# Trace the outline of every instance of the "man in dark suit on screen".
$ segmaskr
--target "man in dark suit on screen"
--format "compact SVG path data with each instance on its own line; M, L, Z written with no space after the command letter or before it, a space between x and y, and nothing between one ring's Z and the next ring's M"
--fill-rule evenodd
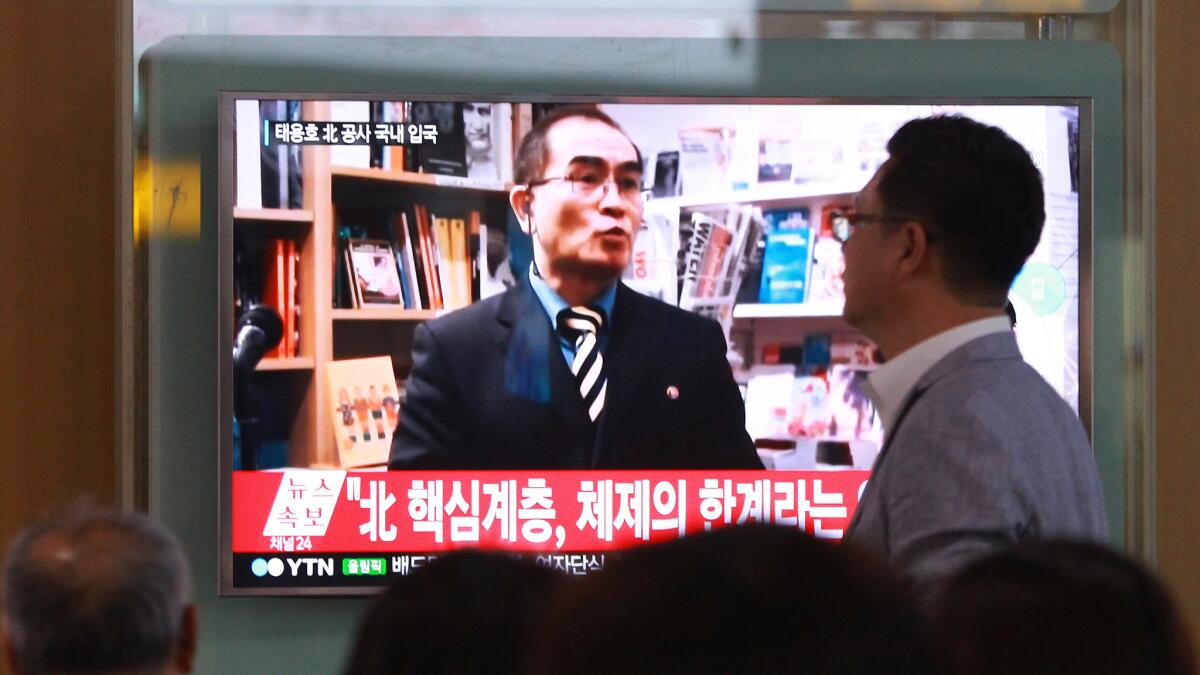
M416 328L412 370L389 462L390 469L756 469L762 467L744 426L744 406L725 357L726 343L718 324L636 293L618 281L628 263L643 210L641 157L637 149L613 120L594 108L572 107L555 110L539 121L524 139L517 154L510 203L533 243L534 264L510 290Z

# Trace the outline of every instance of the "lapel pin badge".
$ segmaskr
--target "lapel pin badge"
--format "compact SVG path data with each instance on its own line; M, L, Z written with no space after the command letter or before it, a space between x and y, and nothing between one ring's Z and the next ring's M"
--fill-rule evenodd
M666 395L669 399L674 400L679 398L680 393L678 387L671 385L666 388Z

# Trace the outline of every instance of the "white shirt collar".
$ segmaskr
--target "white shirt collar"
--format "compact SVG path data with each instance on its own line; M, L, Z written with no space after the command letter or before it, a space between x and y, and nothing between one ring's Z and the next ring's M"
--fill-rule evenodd
M890 359L868 376L863 388L874 404L883 424L885 436L889 434L910 392L922 376L935 364L951 352L970 341L990 334L1011 331L1008 316L989 317L963 324L942 332L915 345L894 358Z

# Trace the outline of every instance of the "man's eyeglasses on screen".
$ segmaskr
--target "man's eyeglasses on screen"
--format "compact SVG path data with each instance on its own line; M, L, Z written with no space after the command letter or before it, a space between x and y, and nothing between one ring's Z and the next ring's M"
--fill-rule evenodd
M852 210L834 212L832 220L832 232L835 239L842 243L847 242L858 230L867 225L874 222L887 223L900 223L912 220L911 218L891 217L878 214L870 214L862 213Z
M601 161L576 167L564 175L547 177L529 182L527 187L532 188L544 185L554 181L561 181L567 185L575 196L584 199L602 199L607 195L611 185L616 187L618 195L627 202L640 202L650 193L642 188L642 174L636 171L623 171L619 168L615 175L609 169L607 163Z

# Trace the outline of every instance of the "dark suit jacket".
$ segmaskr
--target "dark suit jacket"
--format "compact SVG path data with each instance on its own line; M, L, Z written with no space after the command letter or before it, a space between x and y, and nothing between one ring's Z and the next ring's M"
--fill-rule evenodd
M716 323L639 294L619 283L604 360L608 383L605 408L598 425L591 424L549 319L526 278L508 291L422 325L415 330L412 370L389 462L390 469L762 469L744 423L744 406L726 359L724 337ZM666 393L671 386L679 393L675 399Z

